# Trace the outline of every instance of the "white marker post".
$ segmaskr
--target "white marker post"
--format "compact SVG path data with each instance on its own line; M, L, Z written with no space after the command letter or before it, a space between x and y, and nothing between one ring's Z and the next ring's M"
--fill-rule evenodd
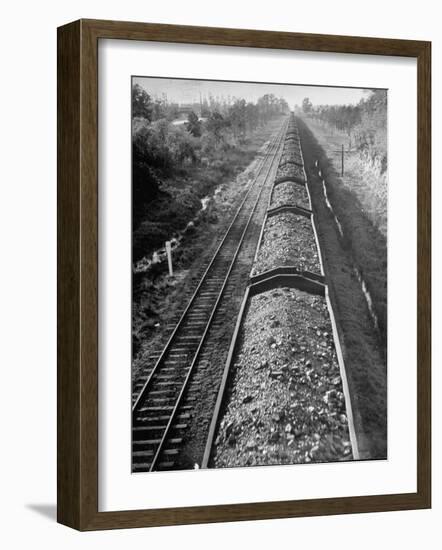
M171 254L171 243L170 241L166 241L165 245L168 263L169 273L170 276L173 276L172 257Z

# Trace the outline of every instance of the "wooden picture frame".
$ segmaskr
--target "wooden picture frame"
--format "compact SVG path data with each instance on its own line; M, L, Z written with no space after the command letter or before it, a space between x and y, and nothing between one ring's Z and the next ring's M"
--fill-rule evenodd
M215 28L94 20L80 20L58 28L58 462L58 522L80 530L90 530L278 518L427 508L431 507L430 332L431 295L430 264L431 98L431 46L429 42L386 39ZM98 512L98 195L97 191L98 171L98 43L100 39L131 40L292 50L413 57L417 59L418 81L418 174L418 232L417 255L418 260L417 441L417 493L412 493L223 505L107 512Z

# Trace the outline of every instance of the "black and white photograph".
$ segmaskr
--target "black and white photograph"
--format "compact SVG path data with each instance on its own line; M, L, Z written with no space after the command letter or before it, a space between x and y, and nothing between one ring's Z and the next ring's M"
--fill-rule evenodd
M217 81L140 76L131 79L132 215L132 293L132 417L132 473L267 466L299 466L307 464L387 459L387 302L388 90L295 84Z
M442 149L442 40L438 3L429 0L401 5L375 0L362 7L349 0L258 4L249 0L213 4L202 0L25 2L3 4L2 168L2 399L2 547L8 550L93 550L152 549L167 550L264 550L287 543L303 550L339 550L355 541L358 550L432 550L441 537L442 509L440 463L442 459L442 400L434 389L442 385L442 291L437 282L441 276L442 184L432 185Z

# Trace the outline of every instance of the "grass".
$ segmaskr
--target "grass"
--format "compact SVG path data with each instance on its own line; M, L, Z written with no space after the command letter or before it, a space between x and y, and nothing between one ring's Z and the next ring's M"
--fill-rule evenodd
M183 230L186 225L196 214L201 206L201 198L211 194L217 186L232 180L250 164L263 142L263 130L252 135L243 145L235 147L231 146L227 149L216 153L208 164L190 164L184 165L171 176L161 181L158 196L147 204L142 212L135 210L137 197L134 197L133 259L135 263L150 254L156 249L164 245L164 242Z
M332 160L304 122L298 118L298 123L305 164L321 248L330 295L340 330L357 431L361 434L360 443L363 450L362 456L369 458L386 458L387 448L387 373L386 366L387 314L387 274L386 239L364 210L357 195L342 183ZM361 272L372 297L374 306L379 319L379 331L374 327L361 286L355 274L355 266ZM317 159L326 182L329 199L341 224L345 238L341 239L334 219L325 203L321 179L314 164Z
M349 138L347 134L311 118L305 118L304 121L311 130L327 155L332 160L339 172L341 168L341 156L339 152L344 144L344 177L340 177L341 184L354 194L360 203L362 209L375 227L386 237L387 233L387 172L382 172L380 163L374 163L365 156L353 149L349 152Z
M169 277L167 262L156 263L148 272L133 273L133 312L132 335L133 357L157 347L162 347L162 338L165 326L176 321L176 312L183 308L188 299L189 294L195 285L192 275L198 273L205 261L217 236L222 230L223 224L219 222L219 216L220 208L211 204L196 223L193 230L187 231L178 248L173 251L174 276Z

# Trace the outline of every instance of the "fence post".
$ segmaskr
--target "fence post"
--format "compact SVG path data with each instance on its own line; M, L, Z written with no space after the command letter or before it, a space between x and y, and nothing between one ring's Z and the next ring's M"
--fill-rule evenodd
M170 241L166 241L165 245L168 263L169 273L170 276L173 276L172 255L171 257L171 243Z

